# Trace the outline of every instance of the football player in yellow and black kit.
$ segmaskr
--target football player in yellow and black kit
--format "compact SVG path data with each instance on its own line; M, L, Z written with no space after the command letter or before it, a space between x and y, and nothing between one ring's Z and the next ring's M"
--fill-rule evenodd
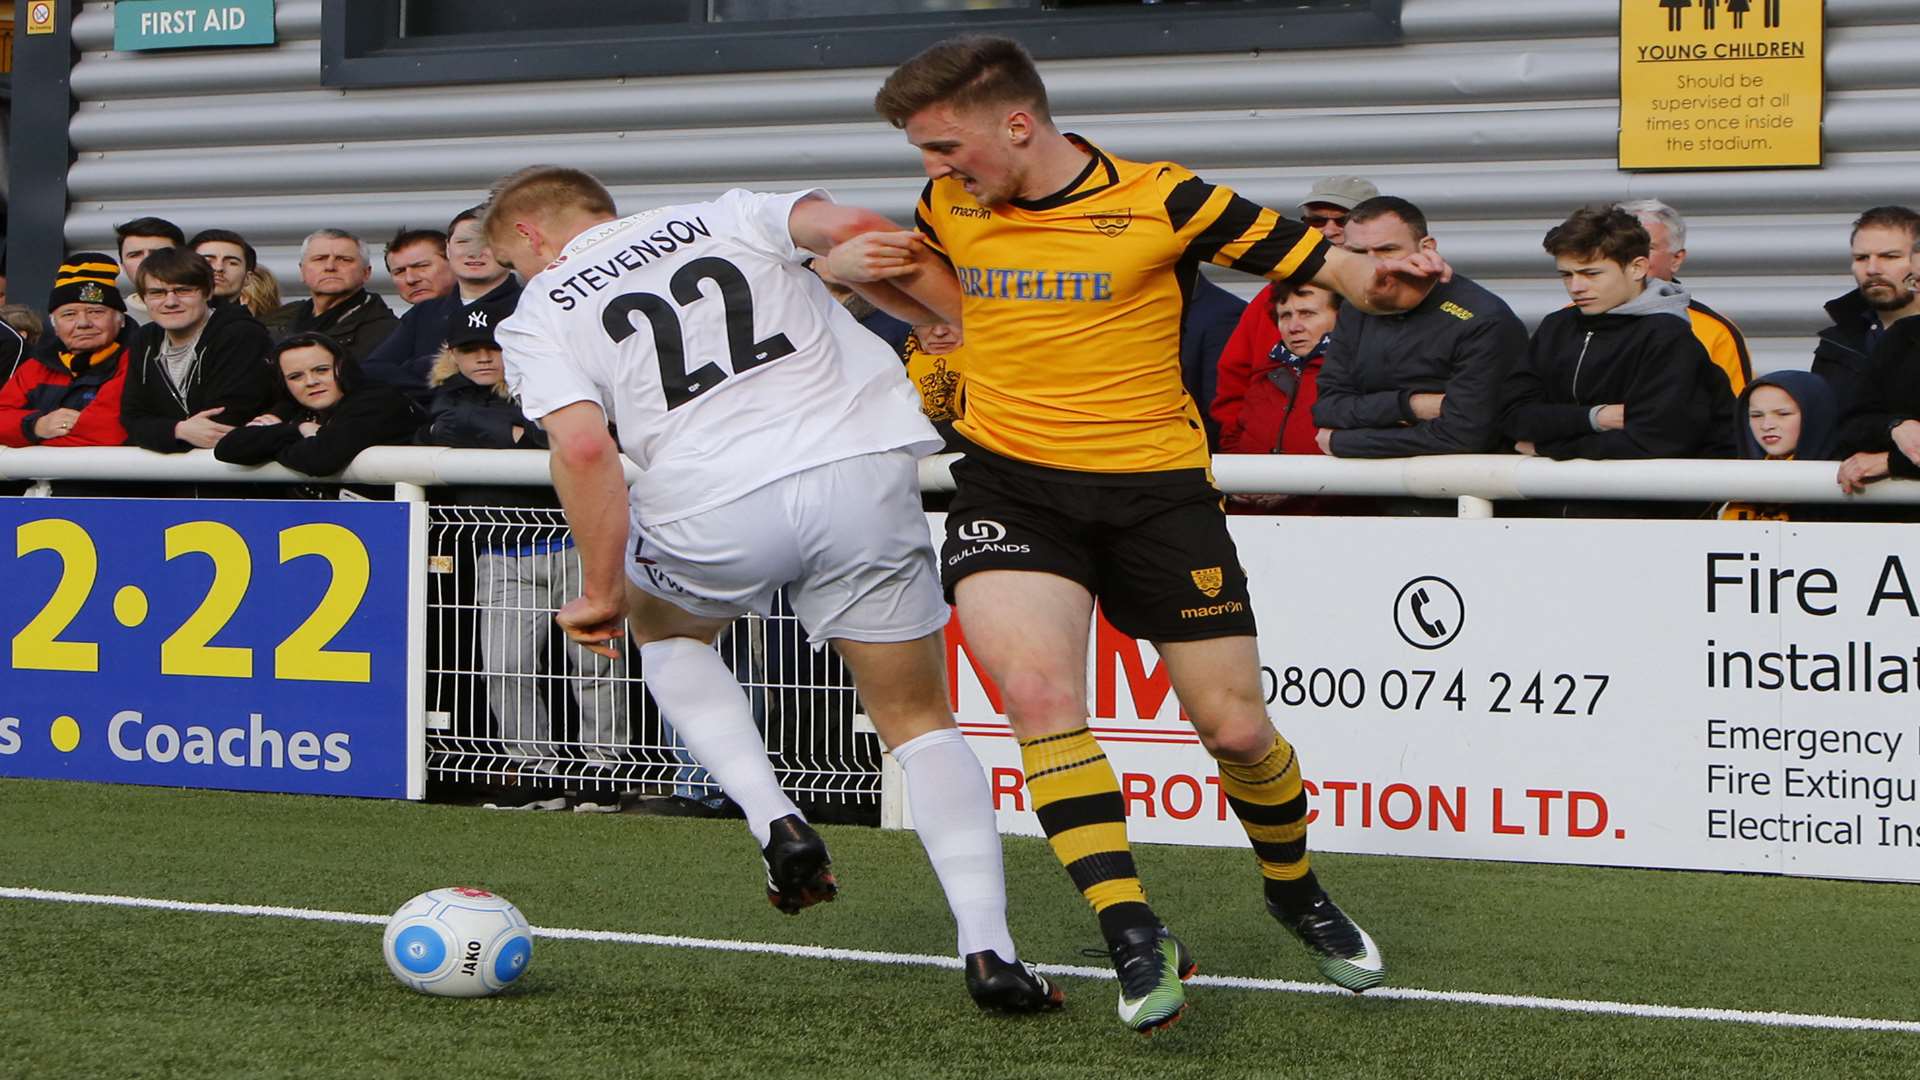
M1200 739L1219 763L1221 786L1252 840L1270 912L1309 947L1326 977L1356 992L1380 984L1384 971L1375 943L1328 898L1307 865L1305 797L1294 750L1267 718L1247 586L1212 479L1200 411L1183 389L1178 352L1185 299L1203 260L1285 282L1316 282L1371 311L1397 310L1410 282L1449 272L1434 255L1387 263L1329 247L1320 235L1167 162L1126 162L1051 124L1044 87L1027 53L1010 39L973 37L942 42L899 67L880 90L875 105L921 152L929 177L912 232L866 234L831 253L834 272L851 280L889 280L964 327L968 365L955 428L962 447L942 564L972 652L999 688L1022 752L1029 794L1057 857L1095 910L1121 983L1119 1013L1126 1025L1148 1033L1178 1018L1194 961L1149 907L1130 854L1117 778L1086 723L1086 650L1095 599L1116 628L1154 643Z

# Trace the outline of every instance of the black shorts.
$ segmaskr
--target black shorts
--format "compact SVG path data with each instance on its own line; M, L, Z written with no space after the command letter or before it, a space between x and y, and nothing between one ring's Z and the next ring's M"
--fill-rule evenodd
M1200 470L1156 476L1136 475L1090 483L1073 475L997 459L974 451L952 466L958 490L948 512L942 559L943 584L950 603L957 583L971 573L989 570L1017 570L1050 573L1077 582L1094 594L1109 622L1130 636L1159 643L1256 634L1245 574L1226 526L1220 493Z

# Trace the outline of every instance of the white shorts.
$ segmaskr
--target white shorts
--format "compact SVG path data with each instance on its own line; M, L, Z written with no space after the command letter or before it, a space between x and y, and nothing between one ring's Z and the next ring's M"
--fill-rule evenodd
M916 640L944 627L950 615L939 584L937 561L920 498L916 458L904 449L838 460L784 477L718 507L651 528L632 521L627 574L636 587L693 614L717 619L769 613L776 593L787 587L790 605L816 647L831 639L884 643Z

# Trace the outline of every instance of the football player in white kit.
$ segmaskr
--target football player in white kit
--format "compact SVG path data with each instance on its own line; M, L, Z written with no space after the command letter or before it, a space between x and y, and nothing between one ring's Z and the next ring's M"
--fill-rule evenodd
M826 847L778 786L745 694L710 643L742 613L765 613L782 587L815 646L831 642L849 665L868 715L906 773L915 824L954 914L969 992L985 1008L1025 1013L1060 1007L1062 991L1018 959L1006 923L1001 849L985 777L948 708L942 629L949 618L919 497L916 458L940 446L897 357L832 299L803 261L864 230L897 228L872 212L838 206L818 190L771 196L734 189L712 200L619 217L604 186L581 171L537 165L497 184L485 220L495 254L528 282L515 314L498 328L511 388L549 435L553 478L582 559L585 589L556 616L571 639L614 657L623 628L636 641L650 692L689 749L741 808L765 858L769 901L789 915L836 894ZM865 286L871 297L921 322L940 321L901 288ZM622 449L640 470L629 491L618 455Z

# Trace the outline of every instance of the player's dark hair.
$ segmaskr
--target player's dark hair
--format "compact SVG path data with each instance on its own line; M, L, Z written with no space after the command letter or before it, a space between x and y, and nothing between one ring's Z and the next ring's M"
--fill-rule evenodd
M1886 205L1868 209L1853 222L1849 241L1863 228L1872 227L1898 229L1904 231L1914 240L1916 250L1920 250L1920 214L1908 207L1897 205Z
M611 216L617 213L613 198L603 184L590 174L581 170L555 165L535 165L505 176L496 182L484 207L483 227L489 237L493 237L516 216L547 212L557 209L570 208L590 214Z
M1396 216L1408 225L1417 241L1429 235L1427 217L1417 206L1404 198L1387 195L1381 195L1364 200L1353 207L1347 218L1347 225L1363 224L1387 216Z
M186 246L197 251L198 247L205 243L215 242L236 245L242 250L246 271L255 270L258 264L256 249L239 234L230 230L214 228L203 230L192 237Z
M124 242L129 236L162 237L169 239L176 246L185 246L186 238L179 226L162 218L148 216L134 219L115 226L116 242L116 254L124 251Z
M1614 207L1588 207L1574 212L1570 217L1547 232L1543 244L1547 253L1554 256L1600 257L1625 267L1635 259L1649 257L1651 248L1650 235L1634 215Z
M136 291L143 291L153 282L191 287L210 297L214 287L214 276L211 266L203 257L183 246L159 249L143 261L136 271L134 283Z
M448 235L440 230L413 228L402 226L386 244L382 256L390 257L396 252L423 242L428 242L433 244L444 257Z
M910 117L933 105L944 104L963 110L985 105L1028 107L1039 119L1050 120L1050 110L1045 86L1029 53L1019 42L1007 37L971 35L948 39L934 45L899 66L884 82L875 99L875 110L896 127L904 127Z

